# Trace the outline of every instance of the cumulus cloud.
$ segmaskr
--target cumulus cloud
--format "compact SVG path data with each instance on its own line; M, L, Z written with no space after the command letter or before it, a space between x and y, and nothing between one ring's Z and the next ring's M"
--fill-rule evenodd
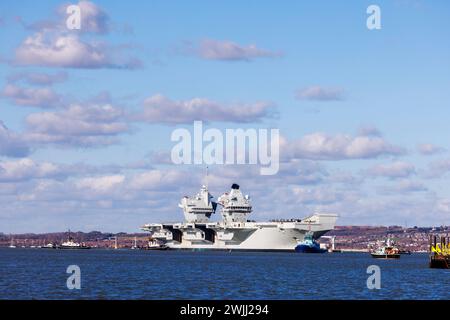
M129 126L124 120L124 111L120 108L107 104L98 105L94 104L81 105L75 104L63 110L55 112L50 112L32 113L26 117L26 122L27 130L24 135L30 142L37 143L50 143L67 145L82 146L86 147L108 145L117 142L116 136L129 130Z
M274 58L282 56L282 52L276 52L259 48L255 44L245 45L240 45L231 41L225 41L210 39L204 39L197 44L187 43L183 50L186 53L195 55L203 59L208 60L235 61L251 61L258 58Z
M157 150L159 151L152 151L149 156L150 156L151 162L155 164L173 164L171 157L171 152L169 151Z
M23 81L29 84L33 85L44 86L48 86L66 81L69 75L65 72L59 72L52 74L45 73L39 72L22 72L16 73L11 75L7 77L8 83L15 83L19 81Z
M83 32L102 33L106 33L110 31L111 25L110 18L106 12L98 6L92 2L88 1L81 1L77 4L80 8L81 16L81 27L80 31ZM66 19L67 15L64 9L63 15Z
M125 179L125 175L110 175L106 176L94 177L83 178L75 182L76 188L86 190L91 190L98 193L106 193L119 187L123 183Z
M344 100L344 89L337 87L329 87L313 86L308 87L297 90L296 95L297 99L301 100L324 101L337 101Z
M28 155L30 151L29 147L25 141L24 141L20 135L13 132L8 129L0 119L0 156L21 157Z
M373 176L377 176L386 177L393 179L398 178L405 178L410 176L416 173L416 170L414 165L410 163L401 161L397 161L387 164L382 164L374 166L368 170L368 173Z
M436 209L440 212L444 212L442 213L449 214L450 212L450 199L439 199L436 204Z
M35 174L28 173L31 181L18 181L13 186L7 182L0 183L0 199L8 204L2 210L1 214L12 214L14 208L21 207L10 216L25 218L30 222L39 219L27 214L30 208L51 214L46 219L53 222L57 219L61 219L63 224L76 213L81 226L89 220L89 229L107 230L111 228L123 228L127 230L135 230L144 223L163 220L176 221L182 218L182 212L176 206L181 196L195 194L203 182L204 168L192 168L185 170L181 168L153 169L144 172L108 173L99 174L90 172L81 177L70 177L63 181L59 181L50 176L59 170L48 170L39 175L39 163L34 163ZM377 195L363 191L359 185L337 186L327 173L311 184L286 179L303 166L311 166L306 170L298 173L307 177L316 172L326 171L321 164L313 161L297 161L279 175L261 178L258 173L247 166L220 167L210 173L209 182L210 190L215 197L228 190L232 182L240 183L243 191L253 199L254 211L251 217L258 220L295 217L300 218L317 211L338 213L340 223L360 223L379 224L381 220L386 223L395 223L408 217L408 223L420 223L422 215L427 217L430 224L430 212L436 212L438 204L441 213L448 207L445 201L437 203L430 193L417 193L426 189L420 182L401 181L390 189L391 192ZM271 184L271 192L267 194L267 183ZM104 208L108 208L108 216L104 215ZM29 232L29 226L22 226ZM397 197L400 192L404 197ZM119 223L122 217L127 218Z
M423 175L427 178L440 178L444 176L449 172L450 172L450 159L442 159L440 160L434 161L429 164L428 169Z
M376 158L381 156L396 155L400 155L405 153L404 149L398 146L393 145L380 136L366 135L361 135L353 136L345 134L330 135L319 132L306 135L297 140L283 143L281 152L284 157L319 160L333 160L356 159L361 159Z
M241 103L224 104L204 98L195 98L188 100L184 100L176 101L159 94L150 97L145 100L142 112L133 116L136 120L154 123L176 124L187 123L191 123L196 120L245 123L261 121L265 118L269 118L274 116L274 105L269 102Z
M192 177L184 172L184 171L172 169L173 170L157 170L156 169L141 173L136 175L130 179L129 187L132 189L145 190L156 190L162 191L170 189L175 190L179 189L181 185L189 185L193 182Z
M298 201L304 204L327 204L334 203L343 199L344 197L343 193L333 190L328 189L330 188L313 188L293 187L292 191L294 195L298 197Z
M294 159L287 162L282 162L280 165L280 169L274 179L279 179L279 183L285 184L306 185L314 185L322 183L328 179L330 175L326 168L321 164L315 161L305 160L300 160ZM265 183L262 180L261 183Z
M80 7L81 19L80 29L75 31L82 33L105 34L109 32L111 28L111 21L109 15L101 8L91 1L84 1L84 0L74 4ZM52 30L61 30L66 28L66 21L68 17L67 9L69 5L74 5L69 3L59 6L56 11L57 15L48 19L42 20L27 24L21 17L17 17L18 22L22 24L26 29L35 31Z
M444 152L446 150L443 148L430 143L424 143L422 144L418 144L417 147L418 152L422 154L423 155L432 155Z
M0 161L0 182L14 182L27 180L37 178L54 178L61 174L62 172L60 167L52 163L48 162L37 163L29 158L22 158L22 159L11 161Z
M28 157L10 160L0 160L0 183L15 182L28 182L36 179L45 180L76 180L76 188L84 188L101 190L105 190L109 180L112 184L119 180L119 177L125 176L121 172L135 170L150 170L154 169L149 163L143 160L120 165L116 164L91 165L84 163L65 164L46 161L40 161L34 160Z
M47 87L41 88L25 88L18 86L14 84L7 84L2 91L1 96L8 99L13 103L20 106L28 106L44 108L52 108L60 106L62 103L62 98L59 94L55 93L52 89Z
M419 181L403 180L397 184L396 189L397 190L401 192L413 192L428 191L428 189L423 183Z
M88 38L84 37L84 34L89 33L92 35L100 35L108 32L110 28L109 16L99 7L93 3L88 1L80 1L78 4L81 10L81 30L68 30L65 24L67 19L66 6L59 8L60 15L57 21L52 20L39 22L27 27L35 32L28 36L18 47L15 52L13 63L17 65L34 65L48 67L77 68L95 69L98 68L121 68L132 69L141 67L142 63L139 59L127 56L125 51L126 45L114 46L92 37Z
M131 58L123 57L121 50L117 47L113 47L100 41L90 42L81 39L78 35L73 33L53 32L38 32L26 38L16 50L14 63L21 65L35 65L48 67L81 68L93 69L98 68L126 68L131 69L141 67L141 61L135 58Z

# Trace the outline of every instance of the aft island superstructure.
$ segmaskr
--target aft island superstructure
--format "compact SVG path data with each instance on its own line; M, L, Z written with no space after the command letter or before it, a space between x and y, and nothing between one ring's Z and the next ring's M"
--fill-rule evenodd
M171 249L201 249L234 250L277 251L294 251L295 247L303 240L306 233L312 234L313 238L316 239L334 228L337 217L335 214L322 214L317 213L303 219L282 220L267 222L254 222L247 219L248 215L253 211L249 196L241 193L239 185L233 184L230 192L225 193L219 197L217 203L213 201L207 187L203 186L198 194L193 197L183 197L179 206L183 209L185 222L179 223L155 223L143 225L142 230L150 232L152 237L163 242ZM221 212L222 220L217 222L210 222L210 216L215 213L217 205L221 205Z

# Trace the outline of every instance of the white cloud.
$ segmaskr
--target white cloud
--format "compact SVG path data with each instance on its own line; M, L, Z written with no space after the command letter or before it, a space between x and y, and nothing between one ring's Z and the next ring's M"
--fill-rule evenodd
M33 30L33 34L26 37L16 50L13 63L17 65L32 65L48 67L77 68L85 68L89 69L102 68L121 68L132 69L141 67L142 63L139 59L132 57L127 57L125 53L126 45L121 45L113 46L104 42L93 36L107 33L110 28L109 16L99 7L92 2L86 1L80 1L78 4L81 10L81 30L68 30L66 26L67 15L65 6L60 6L58 21L48 20L32 24L28 29ZM85 33L89 33L91 37L84 37Z
M90 177L81 179L75 182L75 184L78 189L89 190L100 193L105 193L117 189L121 185L122 185L125 179L125 175L108 175L110 176Z
M179 189L183 185L188 185L193 182L191 175L181 170L168 170L164 171L155 169L139 174L135 175L130 181L129 186L131 189L164 191L168 189L175 190Z
M18 73L15 73L7 77L8 83L15 83L19 81L24 81L29 84L43 86L48 86L66 81L69 75L65 72L59 72L52 74L37 72L22 72Z
M88 1L81 1L77 4L80 8L81 14L81 31L84 32L103 33L107 33L110 29L110 19L107 13L98 6L92 2ZM66 19L67 15L64 10L63 17Z
M81 227L89 221L89 229L111 230L121 228L126 231L135 230L144 223L155 221L177 221L182 219L182 211L176 206L181 196L195 194L203 182L204 169L197 167L186 170L178 167L167 169L154 169L143 172L131 172L97 175L96 171L86 172L84 177L69 176L63 181L58 181L59 174L54 170L42 170L38 162L32 166L23 166L34 169L35 173L26 173L30 180L17 180L13 187L9 182L0 183L0 199L5 205L0 213L2 217L9 216L8 221L29 232L37 230L30 227L30 223L35 224L36 228L43 228L38 222L45 214L45 221L53 223L57 220L63 225L75 215ZM389 193L375 195L362 189L362 185L354 185L350 180L347 185L338 187L332 174L327 174L322 165L311 161L299 161L278 175L264 178L258 175L258 171L246 166L219 167L210 173L209 182L210 191L216 198L223 192L228 191L231 183L239 183L243 192L250 195L253 201L254 211L249 218L259 220L281 218L303 217L315 211L339 213L339 224L371 224L404 222L406 217L409 224L434 223L443 217L443 210L448 209L448 203L440 201L429 192L417 192L426 190L426 186L421 186L420 181L401 181L390 189ZM295 175L297 171L299 175L325 171L323 178L305 186L300 179L287 180L290 175ZM298 169L304 166L310 166L304 173L296 170L296 164ZM37 210L43 214L38 216L28 214ZM21 225L19 220L27 219L28 225ZM65 169L58 165L60 171ZM271 189L267 192L268 183Z
M0 156L22 157L27 155L30 151L27 143L23 140L21 136L9 130L0 119Z
M313 188L293 187L292 190L293 194L297 197L297 201L304 204L312 204L316 205L336 203L344 198L342 192L338 192L334 190L330 190L329 188Z
M419 181L403 180L399 182L396 187L396 190L403 192L414 192L427 191L428 189L423 183Z
M51 143L67 145L86 146L108 145L117 142L116 136L129 131L128 125L124 120L125 115L123 110L108 104L97 105L93 104L82 105L74 104L64 110L55 112L50 112L32 113L26 117L27 130L24 135L27 140L33 143Z
M318 132L306 135L299 139L291 142L286 142L282 147L282 154L285 157L305 159L324 160L364 159L373 158L389 155L400 155L406 153L403 148L388 143L384 138L377 136L366 136L364 135L352 136L344 134L330 135Z
M154 123L179 124L182 123L191 123L196 120L209 121L216 121L245 123L259 121L265 118L273 117L274 104L268 102L242 103L223 104L204 98L194 98L190 100L184 100L178 101L172 100L162 95L158 94L150 97L145 100L143 110L140 114L135 115L136 120Z
M423 175L427 178L441 178L445 176L449 171L450 173L450 159L442 159L440 160L434 161L429 164L428 169Z
M436 204L436 209L441 212L448 214L450 213L450 200L448 199L440 199Z
M444 152L446 150L443 148L430 143L424 143L422 144L417 145L417 150L423 155L432 155Z
M20 181L38 178L54 178L62 173L60 168L56 165L52 163L48 162L36 163L32 159L28 158L23 158L18 160L12 161L0 161L0 182L7 182Z
M20 23L28 30L39 31L50 31L66 29L66 21L68 17L67 9L69 5L76 5L80 7L81 21L80 29L75 31L80 33L105 34L109 32L111 28L111 23L109 15L100 7L90 1L83 0L76 3L67 3L59 6L56 10L57 14L47 19L34 22L30 24L25 23L21 18L18 18Z
M410 176L416 173L416 170L414 165L410 163L402 161L397 161L387 164L382 164L374 166L368 170L368 173L373 176L379 176L391 178L393 179L398 178L405 178Z
M295 160L295 159L288 162L282 162L280 165L280 169L278 173L274 178L279 179L278 183L284 184L307 185L313 185L322 183L329 178L329 173L324 166L315 161L305 160Z
M86 68L90 69L99 68L136 68L141 66L141 62L138 59L121 57L118 49L99 41L84 41L76 34L47 31L42 32L38 32L26 38L20 46L16 49L14 63L21 65L35 65L49 67L78 68Z
M22 106L29 106L45 108L52 108L60 106L62 102L62 97L54 92L51 88L24 88L17 86L13 84L7 84L4 88L2 92L2 96L11 100L14 104Z
M251 61L257 58L274 58L282 56L282 53L258 48L256 45L252 44L244 46L231 41L225 41L210 39L204 39L198 44L188 44L188 47L184 50L191 54L193 54L203 59L210 60L235 61Z
M302 100L325 101L338 101L344 99L344 89L337 87L327 87L315 86L312 86L300 89L296 93L297 99Z

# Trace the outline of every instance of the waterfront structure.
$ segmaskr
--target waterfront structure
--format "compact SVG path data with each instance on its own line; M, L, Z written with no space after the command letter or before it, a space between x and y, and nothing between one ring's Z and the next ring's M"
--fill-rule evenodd
M429 264L430 268L450 269L450 238L444 236L440 237L440 241L438 243L438 237L435 235L430 235L429 242L429 248L430 260Z

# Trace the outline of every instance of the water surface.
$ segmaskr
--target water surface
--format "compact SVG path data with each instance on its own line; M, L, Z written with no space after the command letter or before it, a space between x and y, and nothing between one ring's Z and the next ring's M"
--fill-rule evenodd
M428 258L426 254L403 255L400 260L379 260L371 258L370 254L352 253L313 254L246 252L211 252L116 250L80 250L20 249L0 248L0 299L450 299L450 270L428 269ZM366 285L367 277L367 267L375 264L381 268L381 290L369 290ZM69 275L65 271L69 265L78 265L81 270L81 290L68 290L66 284Z

